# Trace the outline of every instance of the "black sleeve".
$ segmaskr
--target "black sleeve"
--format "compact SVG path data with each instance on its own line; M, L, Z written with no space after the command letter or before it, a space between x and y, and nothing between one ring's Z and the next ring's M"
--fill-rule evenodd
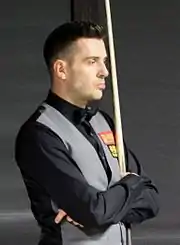
M141 194L133 201L131 205L131 209L127 212L123 219L123 222L127 224L133 224L140 223L145 220L148 219L155 217L158 213L159 209L159 196L158 191L156 187L153 183L147 176L143 170L143 169L134 153L130 150L125 147L126 151L126 156L128 160L128 164L127 165L128 171L132 172L136 172L141 176L143 176L149 179L149 183L145 185L144 186Z
M130 205L141 192L142 186L147 182L146 179L130 174L118 182L106 191L99 191L88 184L67 150L60 138L47 128L39 124L31 125L23 128L18 135L16 143L16 160L20 169L45 189L49 195L59 208L63 209L72 218L86 227L91 227L93 228L105 225L109 225L120 222L129 209Z
M145 220L153 217L156 216L159 210L158 199L158 191L156 187L148 177L143 170L143 169L134 153L126 146L125 141L124 144L125 156L126 162L126 166L127 172L131 172L136 173L141 176L146 178L149 180L148 184L144 185L141 193L131 204L129 211L124 216L122 221L127 224L132 224L139 223ZM101 112L107 121L113 132L115 132L115 129L113 121L106 112L101 111Z
M131 208L122 219L122 222L128 225L140 223L148 219L152 218L156 216L159 210L158 201L158 194L155 188L151 185L147 185L144 189L140 196L139 195L133 203L132 202Z

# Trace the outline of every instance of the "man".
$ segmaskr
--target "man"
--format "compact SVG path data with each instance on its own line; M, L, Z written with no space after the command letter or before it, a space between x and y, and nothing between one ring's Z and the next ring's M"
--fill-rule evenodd
M143 221L156 215L158 211L157 200L157 190L149 178L145 176L134 154L125 147L127 173L119 173L114 136L114 124L110 117L104 112L89 108L88 103L94 100L101 100L105 86L105 79L108 75L106 64L107 56L104 41L104 35L103 28L95 24L87 22L70 22L56 28L48 37L44 45L44 58L49 71L51 83L50 91L46 99L20 129L16 142L16 160L21 172L30 198L32 211L41 229L41 237L38 245L126 245L126 227Z

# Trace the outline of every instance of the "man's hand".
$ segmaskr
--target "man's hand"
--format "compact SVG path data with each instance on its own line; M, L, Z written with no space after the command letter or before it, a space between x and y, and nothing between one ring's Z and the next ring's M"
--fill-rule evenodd
M57 224L61 222L65 216L66 218L66 220L76 226L78 226L82 227L84 226L80 224L75 221L69 216L68 217L67 213L62 210L59 210L59 211L55 219L55 223L57 223Z
M131 173L129 172L121 172L121 177L123 178L127 175Z
M122 172L121 174L122 178L123 178L128 175L131 174L138 176L138 174L131 172Z
M63 210L59 210L59 211L55 219L55 223L57 223L57 224L61 222L63 219L63 218L67 216L67 215Z

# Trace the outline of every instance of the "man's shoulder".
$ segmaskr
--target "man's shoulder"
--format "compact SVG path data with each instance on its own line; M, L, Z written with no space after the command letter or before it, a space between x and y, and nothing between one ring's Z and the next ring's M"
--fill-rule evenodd
M37 138L44 137L45 133L48 137L48 135L52 135L52 133L50 129L48 127L41 123L37 120L41 115L45 109L42 104L36 108L36 109L29 117L20 127L17 133L16 139L20 140L23 139L29 140L36 137Z

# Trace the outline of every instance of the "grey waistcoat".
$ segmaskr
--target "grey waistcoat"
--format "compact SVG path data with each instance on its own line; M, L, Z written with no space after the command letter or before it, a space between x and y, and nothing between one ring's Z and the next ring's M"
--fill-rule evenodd
M45 109L37 120L39 122L47 126L59 136L63 141L65 145L86 179L89 184L94 187L100 191L105 191L108 187L112 185L120 179L119 169L117 159L113 158L108 148L104 143L102 139L98 133L111 131L110 127L104 118L99 112L91 119L90 123L98 136L101 142L109 165L112 173L112 177L110 183L108 184L107 176L97 153L95 149L91 144L72 123L68 120L58 111L49 105L43 102ZM61 230L63 245L126 245L126 230L123 224L121 223L113 225L104 231L100 231L99 234L94 234L88 235L81 229L67 222L63 222L61 225ZM52 207L57 210L56 206L53 202ZM81 211L77 209L77 213Z

